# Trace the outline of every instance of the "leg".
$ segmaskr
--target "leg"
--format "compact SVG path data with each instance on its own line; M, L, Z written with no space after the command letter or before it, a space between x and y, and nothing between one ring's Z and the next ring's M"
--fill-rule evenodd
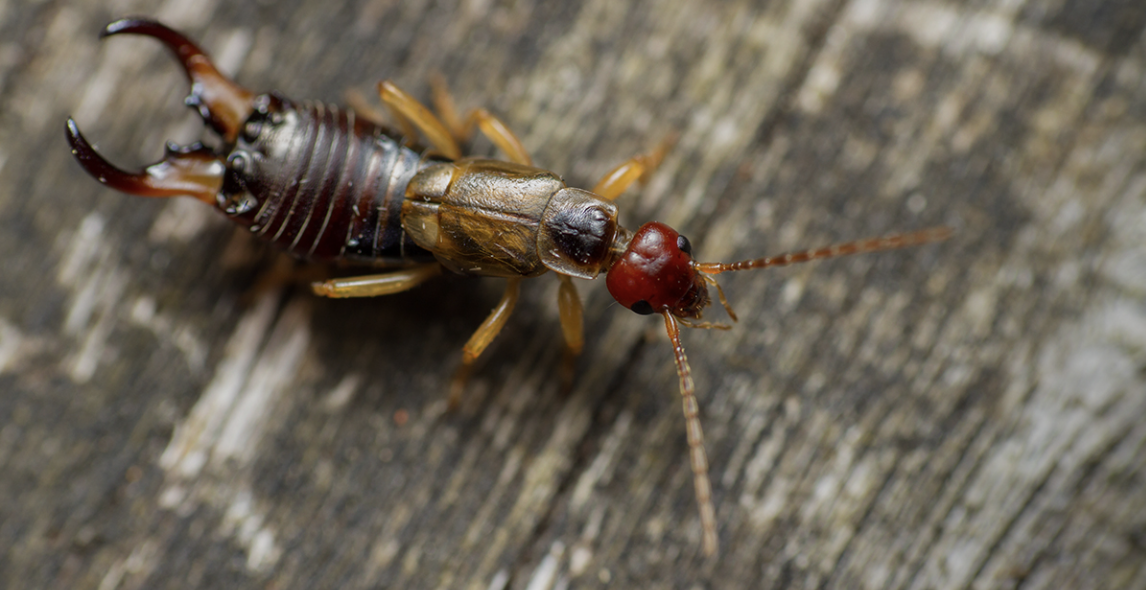
M322 282L315 282L310 285L315 294L322 296L336 298L365 297L393 294L408 290L441 273L441 265L432 263L399 270L383 274L333 279Z
M471 337L464 347L462 362L454 376L451 382L448 404L451 409L455 408L459 405L463 389L476 360L502 329L512 312L518 298L521 278L516 277L507 279L506 289L499 303Z
M529 152L525 151L525 146L502 120L494 116L488 111L484 109L473 109L465 121L466 132L471 130L475 124L481 130L481 134L485 136L502 150L512 163L528 166L533 166L533 158L529 157Z
M462 155L457 142L445 126L430 110L389 81L382 81L378 86L381 101L392 111L399 120L404 119L419 129L434 148L450 159L459 159Z
M351 88L344 93L345 100L349 108L354 111L356 115L382 127L388 127L394 118L393 124L397 125L404 137L412 139L417 137L417 129L411 124L409 120L397 113L391 112L389 117L380 109L368 101L362 93L355 89Z
M261 273L256 279L253 285L246 290L240 297L241 304L245 306L250 305L267 293L278 288L294 284L302 284L323 279L329 276L327 267L312 262L300 262L284 253L277 256L271 268Z
M649 153L636 156L624 162L609 172L597 183L592 192L606 200L612 201L622 194L633 182L639 180L644 183L660 164L668 150L675 141L675 137L670 136L661 142L656 149Z
M469 138L464 124L458 113L444 77L439 73L433 73L430 80L433 105L439 116L457 142L462 144Z
M558 298L560 320L565 342L565 349L563 358L562 377L565 390L571 389L574 373L576 359L582 351L584 341L583 334L582 306L579 297L571 279L565 275L558 275L560 279Z
M457 142L465 142L472 134L475 126L493 143L506 154L510 161L524 165L532 165L532 160L521 141L505 123L485 109L479 108L471 110L464 122L460 118L443 78L439 75L432 78L433 98L435 108Z
M478 108L471 111L467 119L466 130L470 131L476 126L491 141L506 154L509 160L515 163L528 166L532 166L532 160L519 138L510 130L506 124L485 109Z

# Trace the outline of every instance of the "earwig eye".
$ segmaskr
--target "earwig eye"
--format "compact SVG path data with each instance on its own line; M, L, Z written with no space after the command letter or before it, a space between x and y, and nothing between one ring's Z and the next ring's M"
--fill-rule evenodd
M682 235L678 235L677 240L677 248L681 251L690 256L692 255L692 249L690 241L686 237Z
M632 311L641 315L650 315L654 313L652 305L646 300L640 300L633 304L630 308Z

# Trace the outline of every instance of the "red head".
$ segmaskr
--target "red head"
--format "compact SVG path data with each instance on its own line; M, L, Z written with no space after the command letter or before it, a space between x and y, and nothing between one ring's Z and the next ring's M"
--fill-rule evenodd
M696 270L691 254L691 246L687 238L662 223L650 222L642 226L633 236L626 250L607 272L606 285L615 300L633 311L644 315L668 311L675 316L685 318L698 318L702 309L710 303L704 277Z
M693 260L690 242L674 230L656 221L644 225L636 232L622 254L613 261L606 278L607 288L617 302L639 314L659 313L663 316L667 333L672 343L686 422L690 458L700 515L705 553L711 555L716 552L718 543L715 513L712 501L707 458L703 445L703 436L691 373L680 337L679 324L700 328L728 328L723 324L688 321L700 318L702 309L710 304L706 283L714 284L722 303L732 320L737 320L715 280L708 276L727 272L781 266L824 258L898 248L946 239L952 231L944 227L859 241L776 256L729 263L698 263Z

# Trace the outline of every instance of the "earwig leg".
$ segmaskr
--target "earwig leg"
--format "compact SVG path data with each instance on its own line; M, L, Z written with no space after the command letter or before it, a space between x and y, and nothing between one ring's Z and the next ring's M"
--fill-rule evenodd
M718 548L717 527L714 508L711 496L711 486L708 473L708 462L704 447L703 433L690 370L680 337L680 332L677 320L668 310L662 312L665 319L666 329L672 343L682 399L694 486L699 509L703 541L703 548L706 555L714 555Z
M240 303L244 306L251 306L264 295L274 290L285 286L301 284L327 278L327 267L312 263L301 263L290 255L280 254L270 268L257 277L253 285L246 290L240 298Z
M635 156L619 165L610 171L597 183L592 192L606 200L612 201L621 195L633 182L639 180L644 184L661 163L668 150L675 141L675 136L670 136L661 142L652 152Z
M532 160L520 139L504 122L485 109L477 108L471 110L464 121L459 116L454 102L443 77L439 74L432 77L431 82L434 106L439 116L456 141L460 143L467 141L472 136L474 129L478 129L514 163L531 166Z
M347 104L356 114L381 127L388 127L391 118L406 141L414 141L418 136L418 130L407 118L392 110L388 118L383 112L371 104L362 93L353 88L344 93Z
M575 287L569 277L565 275L558 275L560 280L558 296L558 303L561 326L565 342L562 377L565 390L571 389L573 379L576 360L582 350L584 342L583 333L583 314L581 302Z
M445 79L442 74L436 72L431 75L430 82L434 107L440 119L444 124L458 143L464 143L468 138L468 133L462 119L459 115Z
M385 115L382 110L370 102L362 92L354 88L349 88L344 93L344 98L346 105L360 117L365 119L378 126L385 127L389 126L390 118Z
M315 295L336 298L367 297L394 294L408 290L440 274L442 268L437 262L399 270L390 273L335 279L314 283L310 284Z
M465 385L475 361L502 329L512 312L518 299L521 278L516 277L507 279L506 289L500 301L471 337L464 347L462 362L454 376L451 382L448 404L449 409L454 409L459 405Z
M532 160L520 139L505 123L485 109L478 108L471 111L467 118L466 131L472 130L475 126L492 142L507 155L508 159L514 163L531 166Z
M460 147L443 123L427 108L411 96L389 81L382 81L378 86L381 101L392 111L399 120L405 119L419 129L434 148L450 159L459 159L462 155Z

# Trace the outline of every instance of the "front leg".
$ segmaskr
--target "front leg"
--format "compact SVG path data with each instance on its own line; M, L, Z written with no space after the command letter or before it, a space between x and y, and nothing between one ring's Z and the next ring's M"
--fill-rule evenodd
M675 142L675 136L668 136L654 150L646 154L641 154L633 157L606 173L591 191L606 200L613 201L618 197L634 182L640 181L643 185L660 165L668 151Z
M565 275L558 275L560 282L558 294L558 305L560 321L565 343L562 367L562 384L565 391L570 391L572 387L576 360L583 348L584 343L583 330L583 311L580 299L570 277Z

